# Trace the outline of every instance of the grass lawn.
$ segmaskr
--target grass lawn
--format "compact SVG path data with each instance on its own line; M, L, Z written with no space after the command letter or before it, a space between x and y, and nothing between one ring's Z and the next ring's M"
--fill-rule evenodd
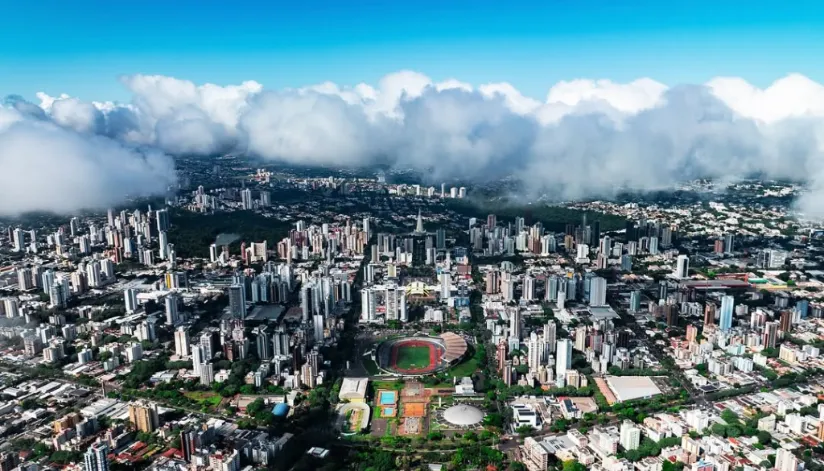
M201 404L201 405L216 406L221 403L222 397L218 394L211 391L191 391L184 393L185 396Z
M426 346L402 346L398 349L397 366L398 368L405 369L424 368L430 366L430 347Z
M473 358L469 358L469 359L453 367L448 371L448 375L451 376L463 377L470 376L478 370L478 362Z
M404 381L392 380L388 380L384 381L372 381L370 384L374 392L381 389L392 390L401 390L404 385Z

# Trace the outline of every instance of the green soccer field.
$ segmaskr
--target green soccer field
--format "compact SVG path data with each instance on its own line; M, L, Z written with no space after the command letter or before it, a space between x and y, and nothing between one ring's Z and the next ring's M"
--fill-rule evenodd
M401 346L398 350L396 367L403 369L425 368L429 366L430 362L430 347L426 346Z

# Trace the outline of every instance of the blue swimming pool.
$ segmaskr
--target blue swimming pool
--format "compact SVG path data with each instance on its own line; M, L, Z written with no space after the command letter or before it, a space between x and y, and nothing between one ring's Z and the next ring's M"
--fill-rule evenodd
M383 408L383 416L385 417L389 417L394 415L394 408L390 408L388 406L387 408Z
M379 401L380 405L395 404L395 393L392 391L380 391Z

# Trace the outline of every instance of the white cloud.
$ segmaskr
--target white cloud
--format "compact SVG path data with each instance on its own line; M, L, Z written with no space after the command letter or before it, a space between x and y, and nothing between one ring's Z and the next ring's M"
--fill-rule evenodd
M701 85L669 87L646 77L625 84L606 80L577 79L550 85L544 101L527 96L508 83L469 84L454 78L438 82L416 71L390 73L374 85L362 83L352 86L326 82L297 89L264 91L260 84L252 81L230 86L202 85L170 77L137 75L122 78L133 97L129 104L85 103L67 96L42 96L39 108L18 99L7 100L10 106L34 120L50 117L53 122L82 134L97 133L129 144L151 145L171 154L206 154L234 150L289 163L328 166L385 163L421 169L430 178L460 177L484 179L513 174L522 177L526 188L563 197L609 195L622 188L645 189L660 188L694 177L736 178L755 173L808 180L824 196L824 163L821 145L824 134L824 87L806 77L791 74L763 90L737 78L718 78ZM802 201L805 211L824 213L824 198L810 197Z
M90 129L85 128L80 132L70 128L78 122L69 120L70 127L64 127L51 121L35 119L9 107L0 107L0 210L0 215L13 215L28 211L45 210L59 212L69 212L84 208L100 208L120 202L130 196L143 196L163 192L175 179L174 165L170 158L156 151L139 153L105 137L89 134Z

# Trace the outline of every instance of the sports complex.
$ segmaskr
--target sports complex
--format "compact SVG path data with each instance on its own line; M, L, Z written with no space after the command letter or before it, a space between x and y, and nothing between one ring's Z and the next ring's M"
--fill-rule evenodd
M439 371L460 362L467 352L467 344L464 338L452 332L446 332L437 337L417 336L391 339L381 342L375 350L375 361L377 365L383 372L398 376L417 376L429 374Z

